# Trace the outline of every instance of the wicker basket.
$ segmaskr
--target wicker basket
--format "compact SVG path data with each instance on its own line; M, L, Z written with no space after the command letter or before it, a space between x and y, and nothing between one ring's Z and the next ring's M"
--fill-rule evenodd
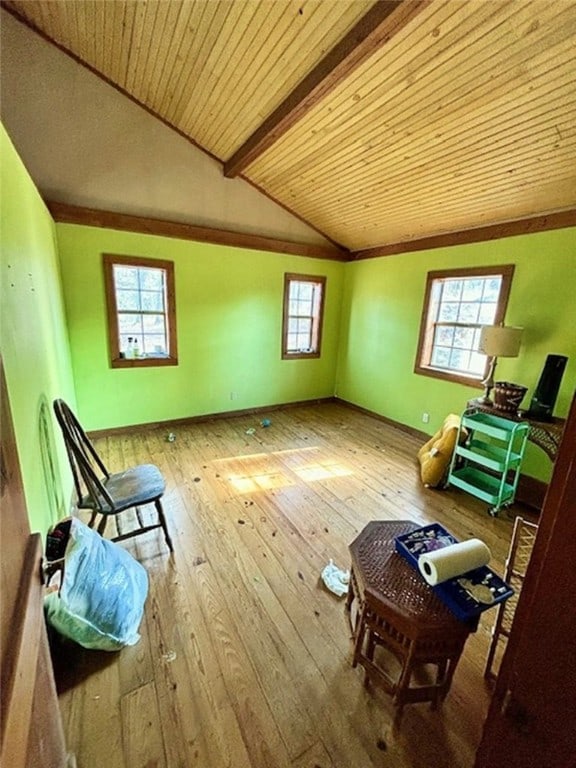
M506 413L516 413L519 409L522 401L527 391L526 387L507 382L496 382L493 390L494 406L496 409Z

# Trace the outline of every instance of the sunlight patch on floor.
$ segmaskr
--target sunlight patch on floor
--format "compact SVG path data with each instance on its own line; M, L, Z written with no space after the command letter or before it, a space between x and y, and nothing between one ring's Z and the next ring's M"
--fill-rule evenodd
M234 471L227 475L227 479L238 493L244 494L287 487L296 483L279 466L281 458L290 455L296 455L312 451L318 453L319 449L315 446L310 446L306 448L278 451L270 454L262 453L243 455L216 460L215 464L219 465L221 471L226 472L226 464L237 471L238 461L245 465L245 471L241 473ZM352 475L353 470L329 457L311 462L307 461L301 466L290 466L290 471L306 482L310 482ZM249 469L251 464L255 464L254 470Z
M266 460L270 460L275 457L279 457L287 455L304 453L312 451L319 451L320 449L316 446L308 446L302 448L281 450L268 453L266 452L262 452L250 454L240 454L218 459L214 459L212 463L216 465L225 464L228 462Z
M271 474L256 474L251 476L229 475L228 480L233 486L236 491L241 494L259 491L268 490L286 487L295 484L290 479L281 473L275 473Z
M304 481L308 482L352 475L353 471L341 464L335 463L316 463L294 470Z

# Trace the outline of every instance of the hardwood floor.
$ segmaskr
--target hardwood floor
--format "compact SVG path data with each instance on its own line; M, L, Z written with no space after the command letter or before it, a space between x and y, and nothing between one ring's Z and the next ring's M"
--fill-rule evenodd
M502 574L515 514L527 514L520 506L493 520L485 505L457 490L435 491L422 488L415 459L419 440L341 404L326 404L270 412L271 427L262 429L256 416L236 417L179 428L172 443L161 429L99 439L95 445L113 470L139 462L155 462L165 474L168 486L164 506L176 550L170 558L161 533L154 532L123 543L149 571L150 589L139 643L116 654L90 652L70 645L56 644L56 669L68 745L83 768L357 768L386 767L471 768L489 701L489 689L482 676L494 611L484 613L479 629L468 641L451 690L441 709L435 712L425 704L407 705L399 734L392 733L393 706L385 693L363 687L363 671L351 667L350 629L343 602L324 589L318 575L331 558L343 569L349 566L348 545L371 519L411 519L420 524L438 520L460 538L480 536L493 550L492 566Z

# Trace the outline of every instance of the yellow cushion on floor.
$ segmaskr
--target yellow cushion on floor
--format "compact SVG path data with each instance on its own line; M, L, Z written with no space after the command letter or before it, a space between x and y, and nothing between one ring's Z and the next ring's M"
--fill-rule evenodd
M427 487L436 487L440 485L447 471L459 433L460 417L455 414L449 414L445 419L442 426L418 452L418 458L421 465L421 477L423 484Z

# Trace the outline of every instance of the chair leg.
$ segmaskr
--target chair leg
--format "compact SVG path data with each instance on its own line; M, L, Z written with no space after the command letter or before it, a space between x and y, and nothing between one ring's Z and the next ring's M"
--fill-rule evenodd
M159 521L161 525L164 532L166 543L170 551L170 552L174 552L171 538L169 534L163 510L162 505L160 499L155 500L155 505L158 515Z
M104 538L104 534L108 518L107 515L102 515L102 518L99 523L97 528L97 532Z

